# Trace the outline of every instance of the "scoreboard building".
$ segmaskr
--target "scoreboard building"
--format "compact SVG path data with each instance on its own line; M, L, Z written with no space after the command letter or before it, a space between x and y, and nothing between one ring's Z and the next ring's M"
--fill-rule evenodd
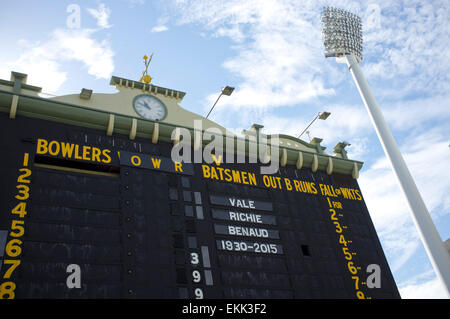
M0 298L172 298L205 299L240 298L251 299L356 298L362 299L399 298L399 294L357 182L358 173L364 163L346 158L345 143L337 144L332 155L327 153L317 137L309 143L291 136L279 135L279 166L275 174L261 174L262 163L250 160L250 139L234 134L217 124L178 106L186 93L149 84L113 76L110 84L116 87L117 94L103 94L84 89L78 94L44 98L40 97L41 88L27 84L27 74L12 72L10 80L0 80L1 163L0 168ZM204 151L210 141L197 137L211 128L227 134L226 149L222 154L213 153L209 161L174 161L172 155L174 146L180 145L180 130L190 132L192 139L188 151ZM264 136L269 142L275 136L259 134L262 126L254 124L245 135ZM243 163L225 161L230 152L247 159ZM196 121L202 125L200 132L193 127Z

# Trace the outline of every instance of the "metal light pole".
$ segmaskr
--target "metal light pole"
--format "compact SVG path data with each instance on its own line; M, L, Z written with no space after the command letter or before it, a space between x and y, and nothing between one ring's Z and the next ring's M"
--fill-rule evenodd
M307 130L317 119L326 120L331 113L329 112L319 112L318 114L310 123L297 138L300 139L300 138Z
M336 57L337 62L347 64L372 121L385 153L389 160L396 177L409 205L412 216L430 260L438 277L442 282L448 297L450 298L450 257L438 232L401 154L364 76L359 63L362 59L362 42L361 19L357 16L341 9L331 8L324 8L322 17L325 52L325 57Z
M212 107L208 113L206 117L207 118L208 118L211 112L214 108L217 103L222 95L225 95L230 96L234 90L234 87L226 86L221 91L221 93Z

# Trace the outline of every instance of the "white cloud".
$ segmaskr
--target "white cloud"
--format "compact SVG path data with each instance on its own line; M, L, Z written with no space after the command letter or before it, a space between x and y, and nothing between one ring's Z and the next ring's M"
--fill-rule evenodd
M151 33L152 32L156 33L166 31L168 30L168 27L164 25L157 25L159 26L155 26L151 29Z
M114 69L114 63L113 59L114 53L108 40L96 40L97 34L100 30L78 28L68 29L63 29L59 28L54 30L48 35L46 39L33 43L23 38L19 42L22 53L18 54L18 58L4 61L0 71L1 78L9 78L10 71L16 71L23 72L28 74L28 83L43 87L43 91L47 93L56 93L61 86L67 79L67 72L64 65L68 62L73 61L80 61L87 70L87 73L97 78L109 79ZM98 16L98 24L104 27L108 26L106 21L110 11L100 4L99 10L95 11Z
M88 13L92 15L97 21L97 25L101 28L109 28L113 26L108 23L108 22L111 12L111 10L102 3L98 5L98 9L89 8L87 9Z
M403 299L447 299L446 293L441 282L438 279L433 273L432 271L429 271L414 277L403 284L399 286L399 290L400 294Z
M319 15L312 10L316 6L309 2L279 1L230 1L225 3L218 1L177 1L176 6L181 17L178 23L202 23L213 36L227 36L236 43L235 49L236 55L226 60L223 64L224 68L241 80L232 97L221 103L222 108L235 108L242 107L261 108L285 106L307 101L320 96L329 96L335 93L333 89L327 88L323 76L323 56L321 47L320 22Z
M347 150L350 158L361 158L368 146L369 141L365 134L373 131L367 113L363 107L358 105L331 104L320 111L329 111L331 114L326 121L316 120L309 130L311 138L318 137L324 140L322 145L327 147L327 152L332 153L334 147L338 142L347 141L352 145ZM279 115L275 110L256 108L246 108L244 107L234 110L223 106L225 98L228 99L233 97L223 97L212 115L212 119L231 129L236 132L240 133L243 128L247 129L254 123L264 125L263 133L268 134L285 134L297 137L307 126L317 114L313 112L314 108L306 108L298 110L289 118ZM211 95L211 101L208 105L212 105L214 97L217 100L217 93L215 96ZM306 141L309 141L306 132L301 138Z
M167 14L163 14L162 16L158 18L154 27L152 27L151 32L155 33L162 32L169 30L169 28L167 25L169 18Z
M413 255L421 245L417 230L413 224L407 203L395 179L387 160L383 157L361 172L359 183L371 216L387 254L391 259L390 265L394 272L407 265ZM436 129L425 134L408 138L407 144L402 148L405 160L425 203L435 222L440 218L449 214L450 200L447 195L450 188L450 173L448 166L450 155L446 138L446 132Z
M450 120L450 96L447 92L441 92L444 94L423 98L423 97L412 99L404 99L400 101L386 104L382 107L387 110L384 114L390 125L395 129L404 130L408 130L421 124L426 124L430 120L435 122L442 121L442 122ZM427 130L420 126L420 129L426 132Z
M212 0L199 1L173 0L177 24L200 24L214 37L228 37L237 44L233 47L236 53L222 64L237 80L235 93L217 107L236 110L241 107L254 108L271 108L304 104L316 99L338 95L334 88L350 78L342 76L342 69L334 63L326 63L323 56L320 15L322 6L327 5L345 8L363 17L365 57L362 66L378 98L389 98L391 102L407 96L412 103L410 95L420 92L425 101L428 96L443 95L450 90L450 53L448 49L448 4L444 1L436 0L426 4L421 1L403 1L395 4L386 0L362 4L352 0L306 1L286 0L282 1L266 0L241 1L233 0L225 2ZM449 109L441 103L436 112Z
M383 89L378 93L388 97L395 95L399 97L404 97L412 93L420 92L430 94L441 94L450 90L450 54L448 50L448 27L450 18L447 1L436 0L432 1L405 1L393 3L391 0L376 1L381 10L380 28L364 28L364 41L366 61L362 64L369 79L373 79ZM386 79L390 80L383 83Z

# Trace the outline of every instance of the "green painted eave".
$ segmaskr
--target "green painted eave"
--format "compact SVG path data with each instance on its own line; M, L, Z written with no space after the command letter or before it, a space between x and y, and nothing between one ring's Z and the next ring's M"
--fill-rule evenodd
M164 123L151 121L111 112L95 109L82 106L29 95L22 93L18 94L10 91L0 90L0 111L8 113L10 109L13 95L19 95L17 112L17 116L23 116L51 121L100 130L106 132L111 113L115 117L114 128L114 133L117 133L129 136L132 126L133 119L137 120L137 127L136 136L142 138L151 140L156 122L159 124L159 140L168 142L172 142L171 136L174 129L178 127L187 129L191 134L191 141L193 146L194 131L192 128L180 126L173 123ZM318 170L326 170L330 156L333 161L333 172L351 175L356 164L358 171L362 168L363 162L338 157L311 151L311 152L301 150L303 157L303 167L311 167L315 154L318 159ZM280 148L280 155L285 148L287 156L287 165L296 165L300 150L284 146ZM223 142L224 148L228 143L232 143L236 152L239 139L243 141L243 137L236 136L230 137L223 137ZM246 149L246 156L251 145L257 143L245 139ZM316 147L301 140L294 139L299 143L309 146L312 150ZM203 147L211 142L203 140ZM280 136L292 139L292 137L285 135ZM0 80L4 82L11 82L9 81ZM22 89L26 89L23 85Z

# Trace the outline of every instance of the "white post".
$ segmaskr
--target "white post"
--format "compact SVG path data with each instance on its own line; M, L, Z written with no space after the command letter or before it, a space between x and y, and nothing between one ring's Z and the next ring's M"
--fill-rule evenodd
M399 184L406 198L410 208L414 222L418 230L425 248L437 275L443 284L448 297L450 298L450 257L427 209L392 135L363 74L358 61L353 55L345 55L345 60L354 79L379 138L385 153L390 162ZM338 63L343 61L338 58Z

